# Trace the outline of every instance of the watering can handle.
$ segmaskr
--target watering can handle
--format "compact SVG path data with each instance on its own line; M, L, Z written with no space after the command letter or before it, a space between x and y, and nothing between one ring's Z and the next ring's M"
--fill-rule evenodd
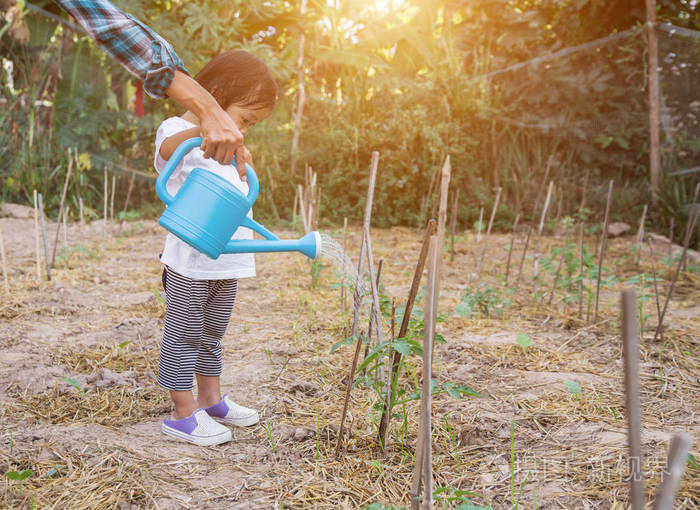
M159 197L166 205L170 205L174 198L167 190L166 184L172 173L178 165L186 153L192 149L201 145L202 141L202 137L196 137L184 141L178 146L167 162L165 166L156 179L156 191ZM256 174L253 168L246 163L245 164L249 189L247 198L252 206L258 196L259 190L259 182ZM231 165L236 166L236 159L234 155Z

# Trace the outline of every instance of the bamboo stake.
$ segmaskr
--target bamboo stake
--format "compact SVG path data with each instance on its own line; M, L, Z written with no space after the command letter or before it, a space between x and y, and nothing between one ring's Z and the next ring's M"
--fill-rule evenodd
M453 198L451 211L450 226L451 243L450 252L451 256L450 257L451 263L454 259L455 252L454 250L455 232L456 228L457 212L459 197L460 189L456 188Z
M373 328L375 328L375 324L380 325L380 322L375 322L377 316L376 311L374 308L374 300L373 298L369 320L369 326L367 332L367 343L365 346L363 361L367 356L370 348L372 332ZM376 277L376 286L378 289L383 266L383 259L380 259ZM373 280L373 269L369 270L370 284ZM368 244L368 257L370 257L371 248L371 244ZM363 369L362 373L365 374L366 370ZM379 338L380 334L379 332L376 337Z
M579 271L578 294L578 318L582 320L583 318L583 266L584 244L584 221L581 221L580 225L579 244Z
M343 258L341 270L342 272L341 299L341 303L344 311L346 310L347 303L346 300L346 296L345 273L346 269L345 264L345 258ZM344 217L343 230L343 253L347 253L347 235L346 237L347 229L347 217Z
M114 204L115 200L116 180L116 176L114 175L113 174L112 179L111 195L110 202L110 223L113 223L114 219Z
M603 228L601 236L598 266L594 314L594 318L593 322L596 323L598 317L599 295L602 271L603 260L604 258L606 243L608 229L610 206L611 206L613 189L613 180L610 180L609 187L605 211Z
M684 261L686 257L691 236L697 220L700 215L700 208L697 209L690 223L685 235L683 250L680 258L666 298L664 305L654 337L655 342L662 330L664 318L678 278Z
M66 195L69 182L72 171L73 164L73 160L70 156L70 151L69 149L68 166L66 176L62 193L58 216L55 236L52 256L51 259L51 267L54 267L55 260L57 247L59 236L62 220L64 213L64 208Z
M442 169L441 190L439 210L437 230L438 247L437 258L438 256L436 277L438 281L436 295L434 298L434 316L437 312L437 304L439 297L439 282L441 277L442 261L442 252L445 242L445 228L447 216L447 202L449 186L451 175L451 167L450 156L447 155Z
M367 248L365 241L365 233L369 231L377 169L379 158L379 153L375 150L372 155L370 174L363 224L363 236L362 236L354 296L354 313L351 333L351 337L356 337L357 333L361 300L361 282L363 271L363 264ZM344 423L346 417L349 399L358 359L362 343L358 338L356 341L356 348L347 382L344 404L340 424L338 430L338 440L336 448L336 456L339 456L342 448L343 442Z
M649 119L649 163L652 206L656 206L658 202L660 157L659 152L660 137L659 128L659 88L658 65L658 47L656 33L656 0L645 0L647 25L647 58L648 83Z
M365 232L367 248L366 250L370 284L372 295L372 303L373 307L372 312L370 315L370 328L368 331L368 335L371 329L372 317L373 315L376 335L376 345L379 345L383 342L381 312L379 306L378 289L379 279L382 272L378 271L377 276L376 282L373 276L374 272L373 259L371 244L371 240L369 231ZM380 371L380 376L381 380L384 380L384 368L382 365ZM383 263L383 260L380 260L380 270ZM371 343L368 340L367 349ZM367 355L365 352L365 359Z
M531 225L528 225L528 229L524 248L521 256L518 273L518 276L516 280L516 289L518 289L521 278L523 268L526 255L528 249L529 243L533 229Z
M476 242L479 243L481 240L481 234L483 218L484 209L483 206L480 210L480 212L478 224L477 238Z
M404 338L407 332L413 307L419 288L428 254L431 237L435 234L436 228L436 221L432 218L427 224L413 278L402 319L401 325L399 329L398 338ZM398 381L400 361L402 356L400 352L397 351L393 353L392 368L393 379L392 384L392 392ZM382 437L387 434L389 420L391 416L391 405L388 409L384 409L380 419L379 436Z
M2 229L0 227L0 256L2 263L2 267L4 287L5 293L9 295L9 281L7 264L6 255L2 233Z
M674 231L674 218L672 215L670 222L669 236L668 251L668 258L672 257L672 250Z
M673 510L673 504L681 482L685 469L691 445L691 435L681 432L673 435L671 441L665 469L662 472L661 480L654 503L653 510Z
M648 243L650 252L650 257L652 269L653 283L654 284L655 300L657 312L657 326L661 316L661 312L659 292L657 281L657 273L655 267L653 248L650 239L648 239ZM663 330L661 333L661 339L663 342Z
M559 263L557 268L548 302L548 305L551 305L552 303L556 288L558 279L559 279L563 265L565 257L566 250L568 246L569 240L569 228L568 223L566 227L565 239L565 243L561 253Z
M638 375L639 371L639 352L636 310L636 300L634 290L627 289L622 291L622 324L624 371L627 422L628 430L628 437L631 510L644 510L644 487L641 442L641 418Z
M67 248L68 244L67 235L67 217L70 211L70 207L66 207L66 209L63 215L63 245L64 249Z
M425 317L423 356L423 373L421 403L421 412L419 426L417 447L411 489L411 509L417 509L421 486L423 484L423 509L432 509L432 455L431 432L431 393L432 371L432 355L435 326L435 305L434 301L439 283L436 279L438 267L438 241L436 236L432 236L430 242L430 249L428 269L428 282L426 290Z
M296 224L297 209L298 203L298 190L294 198L292 214L292 227L294 228Z
M505 285L507 286L508 282L510 266L512 253L515 239L516 235L516 232L520 217L520 212L516 216L513 226L510 245L508 253L506 270L505 279Z
M692 235L695 225L691 220L695 210L699 207L698 201L700 194L700 182L698 182L695 188L692 204L688 217L688 222L686 225L686 235L690 235L692 238ZM687 258L683 264L682 270L685 271L687 270Z
M648 207L645 203L643 210L636 238L636 244L637 248L636 253L636 264L640 264L642 245L645 232L645 221Z
M476 281L478 282L483 264L483 262L487 249L491 231L495 217L499 204L502 188L498 187L496 192L496 196L490 217L489 223L487 229L481 254L477 268L476 277Z
M104 171L104 183L103 206L103 238L106 239L107 235L107 215L108 193L108 179L107 170L105 166Z
M307 234L310 230L307 218L303 195L304 195L303 189L301 184L299 184L297 189L298 193L299 206L300 214L302 218L304 233Z
M388 355L385 359L385 363L387 374L385 388L385 399L384 410L391 408L392 389L392 360L393 344L395 337L396 299L392 297L391 322L391 332L388 351ZM383 429L383 433L380 437L381 445L386 454L387 438L388 440L387 429Z
M536 243L533 274L533 295L536 295L538 290L538 274L540 253L541 241L545 219L552 195L554 182L550 181L544 206L541 215Z
M41 282L40 248L39 239L39 223L38 206L37 191L35 188L33 191L34 213L35 237L36 268L37 282Z
M50 281L51 279L50 271L51 269L48 242L44 213L42 195L43 194L39 193L38 198L39 211L41 223L43 243L44 245L44 254L46 269L47 280Z
M430 204L435 184L436 184L438 175L441 167L437 164L432 174L430 184L426 196L424 200L424 220L427 224L429 215L430 208Z

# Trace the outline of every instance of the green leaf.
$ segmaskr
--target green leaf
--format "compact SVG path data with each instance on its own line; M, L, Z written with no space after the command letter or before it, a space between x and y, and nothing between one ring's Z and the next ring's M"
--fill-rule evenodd
M6 472L5 477L10 480L22 481L29 477L33 476L34 472L30 469L25 470L16 471L16 470Z
M697 462L693 454L689 453L688 456L688 465L693 469L697 471L700 471L700 467Z
M468 303L464 302L460 302L456 307L455 309L455 313L460 316L463 317L470 317L472 313L472 309L470 305Z
M447 340L441 335L437 333L434 333L434 342L437 343L446 344L447 342Z
M118 344L118 348L121 349L122 349L131 343L133 342L130 339L129 341L125 341Z
M350 336L342 339L331 347L330 352L331 353L335 352L336 350L345 345L350 345L354 343L359 337L360 339L360 335L353 335L355 336Z
M567 388L570 393L576 396L580 395L582 392L581 386L577 382L573 381L564 381L564 384Z
M85 389L81 386L80 385L78 381L72 378L61 377L58 379L73 387L81 394L85 392Z
M517 334L516 337L516 342L523 350L524 351L532 344L532 340L531 339L528 335L524 334Z
M393 350L397 351L404 356L409 356L412 349L412 347L408 341L400 339L394 341L392 345Z

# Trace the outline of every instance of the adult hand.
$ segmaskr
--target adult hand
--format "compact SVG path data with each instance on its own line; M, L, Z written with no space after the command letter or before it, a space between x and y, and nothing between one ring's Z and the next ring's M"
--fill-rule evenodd
M243 135L230 117L217 104L216 108L212 108L203 112L200 116L200 124L203 141L201 145L201 150L203 151L206 158L212 158L222 164L230 164L232 160L234 153L238 156L238 152L243 148ZM245 168L243 165L243 174L245 174Z
M177 70L173 80L166 92L170 97L195 114L199 120L203 141L201 148L204 152L205 157L212 158L222 164L230 164L234 153L243 146L243 135L233 121L219 105L209 92L187 74Z

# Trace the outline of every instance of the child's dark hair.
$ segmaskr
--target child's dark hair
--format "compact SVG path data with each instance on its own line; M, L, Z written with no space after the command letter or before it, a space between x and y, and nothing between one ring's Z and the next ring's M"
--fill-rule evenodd
M253 54L243 50L229 50L217 56L207 63L196 76L195 80L212 95L224 110L233 104L256 109L272 108L276 102L277 86L268 68L263 61Z

